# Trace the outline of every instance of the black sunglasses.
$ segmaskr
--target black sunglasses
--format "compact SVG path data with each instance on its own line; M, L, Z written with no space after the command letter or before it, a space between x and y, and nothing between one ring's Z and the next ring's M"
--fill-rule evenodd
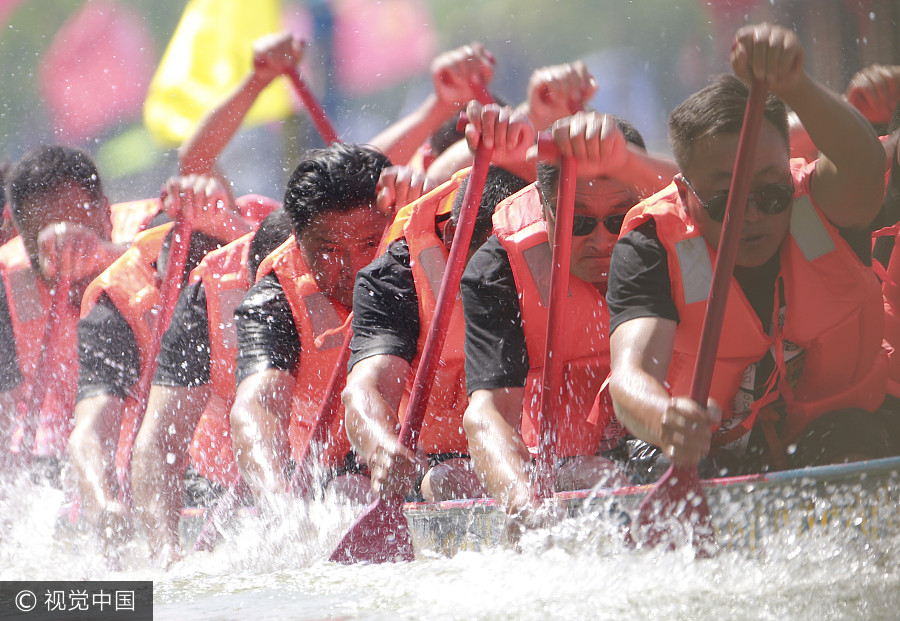
M575 214L573 217L573 227L572 232L573 236L586 236L592 233L601 221L608 232L614 235L619 235L626 214L616 214L607 216L601 220L593 217Z
M770 184L749 192L748 201L753 201L759 211L769 215L773 215L783 212L792 204L794 192L793 184ZM681 178L707 212L711 219L721 223L724 219L728 198L728 191L719 192L704 202L696 192L687 178L682 175Z

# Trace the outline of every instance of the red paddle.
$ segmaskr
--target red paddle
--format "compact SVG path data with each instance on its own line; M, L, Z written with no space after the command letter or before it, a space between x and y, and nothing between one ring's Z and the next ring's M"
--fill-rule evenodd
M537 454L534 484L534 497L537 502L553 496L553 468L555 461L554 440L557 431L555 423L556 417L562 406L563 388L563 353L560 344L564 342L566 299L568 294L577 163L574 157L566 157L562 159L555 219L550 284L550 302L546 335L544 364L542 372L540 417L539 422L539 449ZM560 154L549 133L542 133L538 140L539 158L546 161Z
M740 137L711 286L689 397L700 405L707 403L724 315L752 178L751 167L762 122L767 90L766 83L755 79L751 86ZM690 529L692 545L703 557L711 554L715 544L715 537L705 496L700 486L697 468L672 465L641 504L628 536L629 540L639 546L656 547L668 531L673 518Z
M152 325L150 344L147 361L140 374L134 392L138 405L138 413L129 432L130 444L128 460L125 472L129 473L125 478L120 496L130 502L130 467L134 443L140 428L146 408L152 380L156 367L156 361L161 345L161 338L171 320L181 287L184 269L186 263L192 227L189 218L179 215L172 229L173 233L164 276L160 285L160 306Z
M292 83L295 90L309 114L312 121L326 144L334 143L339 141L338 135L334 127L331 123L321 105L312 93L300 75L299 70L295 67L286 74Z
M493 150L480 145L477 149L464 198L457 230L453 239L447 265L438 295L432 325L425 343L413 384L405 419L402 425L399 438L400 444L414 452L422 425L432 383L437 369L470 243ZM400 493L374 501L353 525L331 555L330 560L343 563L366 562L378 563L414 559L414 553L408 525L402 511L404 499Z
M48 312L48 319L44 327L38 359L35 365L31 393L28 400L23 423L23 433L18 455L20 464L24 467L30 464L36 435L40 422L41 411L48 387L52 381L61 381L58 376L61 369L50 370L48 362L53 339L58 336L64 320L66 307L69 303L71 283L68 276L71 270L64 259L57 267L57 281Z

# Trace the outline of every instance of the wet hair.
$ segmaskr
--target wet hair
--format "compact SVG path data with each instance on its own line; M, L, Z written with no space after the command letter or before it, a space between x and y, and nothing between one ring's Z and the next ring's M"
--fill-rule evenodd
M560 170L558 166L546 162L538 161L537 166L537 185L545 203L549 206L554 204L550 199L554 196L558 185ZM635 126L629 121L621 117L614 115L607 115L613 119L617 126L623 134L627 143L631 144L646 152L646 147L645 142L642 136Z
M253 237L248 252L247 266L249 283L252 287L255 282L258 269L262 261L286 240L292 234L292 227L290 218L285 210L281 208L273 212L263 220Z
M8 186L11 214L15 222L20 223L32 214L24 213L28 206L36 206L36 201L46 195L53 192L66 183L72 183L88 192L94 201L101 201L105 198L98 170L89 155L82 151L59 145L45 145L32 150L22 157L9 171Z
M289 214L294 232L298 236L316 215L328 211L348 211L361 205L374 204L376 197L376 188L382 169L391 165L386 156L369 147L347 143L331 145L327 148L311 151L293 172L288 182L283 202L285 211Z
M701 140L722 135L740 134L749 93L748 86L732 74L724 73L716 76L708 86L690 96L673 110L669 118L669 139L675 159L680 170L684 172L691 162L694 145ZM789 145L789 133L786 107L780 99L771 94L767 97L763 117L772 124L784 140L785 145Z
M492 232L492 217L498 203L527 186L527 181L502 168L491 165L488 172L473 232L471 245L479 246L485 242ZM457 223L461 212L464 196L468 185L469 177L467 176L460 185L453 203L451 211L452 222Z
M182 286L186 283L191 271L198 265L207 254L224 246L225 242L194 230L191 235L186 259L182 276ZM157 259L157 273L160 279L164 279L168 259L170 255L171 246L175 229L174 225L166 234Z

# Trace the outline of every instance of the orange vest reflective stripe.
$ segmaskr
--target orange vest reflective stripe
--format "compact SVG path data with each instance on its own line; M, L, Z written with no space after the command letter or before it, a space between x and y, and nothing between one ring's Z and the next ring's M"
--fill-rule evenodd
M435 220L438 215L450 212L462 181L468 173L467 169L457 173L448 181L411 204L403 232L409 248L411 269L417 294L420 324L416 358L412 362L413 375L419 364L420 356L432 324L438 294L449 254L443 241L436 233ZM456 297L447 334L440 357L440 363L432 385L426 414L417 446L427 453L468 453L468 442L462 427L462 418L468 402L465 385L464 324L461 300ZM412 380L411 376L400 405L400 415L405 416Z
M340 329L347 321L350 311L320 290L292 235L262 262L258 270L258 280L270 272L275 272L291 308L301 347L300 361L294 375L295 385L293 394L291 422L289 432L293 456L297 459L308 442L313 420L324 398L328 382L339 357L344 334ZM330 430L330 442L321 452L325 466L340 464L351 449L344 426L344 414L342 406Z
M17 235L0 248L0 276L7 300L15 342L16 357L23 382L16 389L19 399L17 417L24 415L34 384L36 370L49 310L52 302L50 291L41 279L36 277L21 238ZM77 336L78 309L67 305L58 333L50 335L44 372L60 370L63 377L41 377L48 384L35 437L34 454L61 458L64 454L71 429L78 373ZM13 439L14 446L20 443L21 434L19 430Z
M237 350L237 337L233 314L248 289L247 276L247 260L254 233L251 233L207 255L192 272L190 278L191 283L201 282L205 292L210 352L210 400L196 428L190 450L193 463L201 475L221 485L227 484L237 471L234 456L229 414L235 397L235 370Z
M554 447L556 456L592 455L597 451L613 412L606 406L591 414L592 404L609 372L608 311L604 297L593 285L570 274L569 293L566 308L566 339L563 344L565 397L563 411L556 413L557 436ZM537 446L537 419L540 408L540 386L546 343L552 252L543 218L539 190L532 184L499 204L494 215L494 231L508 255L516 284L530 365L523 408L522 438L533 452Z
M723 421L733 418L733 402L745 371L771 348L784 375L784 340L805 349L804 365L794 390L779 380L764 400L769 403L779 396L785 399L787 417L778 439L783 446L796 440L816 417L839 408L854 407L874 411L884 399L887 368L886 350L882 348L883 312L880 287L874 273L860 262L847 243L808 197L809 170L802 161L791 161L796 191L788 237L781 246L780 255L785 314L783 328L773 319L774 337L763 332L759 319L736 281L732 279L710 395L723 407ZM658 236L667 253L672 293L680 317L668 376L671 394L688 395L716 255L681 205L674 184L630 210L623 227L623 235L652 217L656 222ZM746 434L754 424L754 412L739 425Z

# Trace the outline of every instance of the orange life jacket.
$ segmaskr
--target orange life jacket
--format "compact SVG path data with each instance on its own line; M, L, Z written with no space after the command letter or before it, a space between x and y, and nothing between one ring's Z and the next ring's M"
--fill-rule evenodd
M248 289L247 260L253 236L252 232L207 255L192 272L190 278L191 283L201 282L205 292L210 352L210 398L195 431L190 450L192 461L200 474L221 485L227 485L237 472L234 455L229 414L235 398L235 370L237 351L237 337L233 313Z
M874 273L863 264L809 197L810 167L801 160L791 160L796 191L789 232L780 249L780 275L784 291L784 322L778 325L779 304L775 304L772 336L768 335L737 282L732 278L710 395L723 407L723 424L714 437L714 446L729 444L749 433L757 417L767 424L762 427L773 450L796 440L812 421L823 413L852 406L873 411L884 399L887 368L887 351L882 347L883 313L880 287ZM623 234L651 218L655 219L658 236L667 253L672 293L680 317L667 379L673 395L688 395L716 255L682 206L674 183L630 210L623 227ZM763 358L771 348L776 360L776 371L769 380L768 394L752 404L748 414L733 417L733 402L747 367ZM798 347L805 350L802 371L794 389L779 378L786 377L785 352ZM780 396L784 399L787 415L779 435L768 416L756 416Z
M0 248L0 272L7 297L16 345L16 355L23 381L18 388L18 416L24 415L33 388L36 369L51 302L50 291L42 279L36 278L21 237L16 236ZM62 309L63 315L57 333L49 335L49 346L42 373L53 372L60 377L45 378L48 386L40 412L33 453L37 455L61 457L64 453L73 422L72 416L77 388L78 369L77 334L78 308L72 306ZM128 243L159 209L158 198L110 205L112 231L111 240L116 243ZM20 443L22 430L18 430L13 440L14 446Z
M600 447L604 432L612 416L611 406L602 407L591 415L592 405L609 371L608 311L604 296L591 284L570 274L566 313L566 338L562 346L564 361L564 411L555 413L557 433L554 448L555 456L593 455ZM532 184L499 204L494 215L494 232L508 254L517 289L530 366L523 408L522 437L529 449L536 452L538 441L537 435L542 373L546 344L552 252L543 218L539 190Z
M293 459L298 459L308 442L315 416L324 398L329 379L339 359L344 336L343 328L349 316L348 309L322 292L316 282L293 235L262 261L257 273L258 280L273 271L277 277L290 306L300 342L301 349L299 365L294 374L295 385L292 397L292 412L289 431ZM344 415L342 405L332 424L327 446L319 448L322 466L332 466L342 463L351 448L344 426Z
M449 254L443 241L436 233L435 220L438 215L449 213L462 182L468 173L467 169L457 173L448 181L411 204L403 226L403 235L409 247L411 269L417 293L420 325L416 356L412 363L413 372L400 405L400 416L405 416L413 378L420 361L420 356L430 330L436 307L436 301ZM427 453L468 453L468 443L461 424L468 401L465 385L464 324L461 300L456 297L447 334L440 357L440 361L430 393L427 409L417 446Z

